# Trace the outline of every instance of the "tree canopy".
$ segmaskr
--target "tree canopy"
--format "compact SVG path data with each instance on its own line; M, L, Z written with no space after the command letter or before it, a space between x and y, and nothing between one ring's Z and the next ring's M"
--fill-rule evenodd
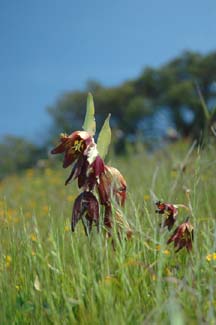
M208 106L216 106L216 51L207 55L191 52L186 52L158 68L146 67L137 79L128 81L117 87L104 87L95 81L88 82L86 91L73 91L63 94L57 102L52 106L48 110L53 120L53 135L55 135L63 130L68 133L81 127L83 118L85 111L87 93L90 89L93 93L98 119L99 127L107 114L111 112L111 125L114 129L122 131L125 136L132 135L136 137L138 125L147 118L151 117L153 118L158 111L164 108L169 111L172 122L179 133L183 136L189 136L196 138L200 136L200 132L204 129L205 125L204 113L200 99L197 92L197 86L198 86ZM157 128L151 132L153 133L157 132Z
M4 137L0 144L0 150L1 154L0 163L0 180L6 175L10 173L14 173L21 170L34 166L35 166L37 160L44 156L45 150L44 148L40 148L27 140L20 137L17 137L9 135Z

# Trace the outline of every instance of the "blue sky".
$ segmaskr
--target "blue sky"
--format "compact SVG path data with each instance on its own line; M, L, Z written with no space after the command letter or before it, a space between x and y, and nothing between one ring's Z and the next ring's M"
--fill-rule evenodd
M84 88L87 80L94 79L108 86L117 85L125 80L137 77L146 65L158 67L186 49L207 53L216 49L216 0L183 0L179 1L171 0L135 0L131 1L123 0L87 0L36 0L0 0L0 110L1 114L0 123L0 138L5 134L11 134L25 136L32 140L40 141L50 124L50 119L45 109L54 103L61 94L65 91Z

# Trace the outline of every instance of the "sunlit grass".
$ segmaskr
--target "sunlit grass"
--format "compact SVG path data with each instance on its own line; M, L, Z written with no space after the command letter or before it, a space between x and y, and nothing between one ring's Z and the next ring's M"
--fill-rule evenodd
M187 142L168 146L164 151L151 156L144 154L137 154L128 158L112 158L111 164L120 169L128 184L128 198L125 210L126 218L134 230L133 238L129 241L115 239L115 251L110 240L105 238L103 228L98 235L95 228L90 237L86 237L81 224L77 226L75 233L71 234L70 223L73 202L78 192L75 185L63 186L68 171L62 171L60 165L55 169L48 168L44 170L27 170L23 176L9 176L0 185L0 310L0 324L9 324L152 324L215 323L216 319L215 275L216 267L216 202L215 198L216 186L216 147L210 146L203 151L195 148L186 162L184 171L180 168L189 150ZM174 203L183 203L191 206L192 212L191 222L194 226L195 234L192 252L188 254L184 248L176 255L172 244L167 246L166 241L170 235L168 231L159 227L162 216L155 214L155 207L152 200L152 192L160 199ZM186 220L187 214L183 209L179 211L179 222Z

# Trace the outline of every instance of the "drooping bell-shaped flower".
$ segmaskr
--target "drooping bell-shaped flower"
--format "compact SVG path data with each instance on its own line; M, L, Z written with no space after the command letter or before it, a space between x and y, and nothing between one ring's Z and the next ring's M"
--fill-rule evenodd
M105 166L105 168L104 173L102 173L99 179L99 183L97 186L100 199L102 205L104 205L111 204L112 200L116 201L120 206L123 206L125 202L126 198L126 193L127 185L125 180L121 173L115 168L110 166Z
M163 223L163 227L166 227L167 225L168 230L171 230L176 220L176 218L178 214L178 210L176 206L172 204L168 203L164 203L164 202L157 201L155 203L157 207L157 208L155 212L161 214L165 217L165 221Z
M169 239L167 242L167 244L174 242L174 247L177 248L176 253L184 247L186 247L187 251L189 251L192 249L193 233L193 227L189 221L187 219L185 222L176 228L173 234Z
M125 202L126 198L126 191L127 185L125 180L121 173L115 168L110 166L105 165L104 172L100 175L99 179L99 183L97 185L98 192L101 204L105 206L104 224L107 230L109 235L111 236L111 229L115 223L118 229L118 233L120 234L120 229L126 233L128 240L132 235L132 231L122 212L118 208L118 206L123 206Z
M74 165L72 169L71 173L65 183L66 186L71 180L78 179L78 186L79 188L83 188L85 190L93 190L94 186L99 182L100 175L104 172L105 167L103 159L100 157L97 151L95 143L92 143L77 160Z
M76 225L79 220L82 220L84 227L86 235L88 235L91 231L94 222L97 227L98 230L99 226L99 206L97 198L93 195L93 193L88 191L84 191L77 197L74 203L72 214L71 227L71 228L74 233L75 227Z
M84 153L84 152L94 141L92 137L88 132L84 131L75 131L69 135L63 134L61 134L60 139L60 144L50 152L53 154L57 154L64 153L64 156L63 167L66 168L70 165Z

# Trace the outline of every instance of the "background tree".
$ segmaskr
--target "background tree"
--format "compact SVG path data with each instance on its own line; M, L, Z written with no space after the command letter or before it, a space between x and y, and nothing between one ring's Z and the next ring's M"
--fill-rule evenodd
M0 161L0 180L4 176L10 173L14 173L21 170L34 166L39 158L45 157L45 148L41 148L20 137L16 137L9 135L5 136L0 144L0 150L1 154Z
M106 88L97 82L93 81L88 82L87 89L93 91L95 104L98 114L98 123L99 127L108 113L112 113L111 126L118 130L123 131L125 141L128 135L136 137L138 123L150 117L154 118L154 116L161 108L165 109L171 113L171 121L179 133L183 136L190 136L194 138L199 138L205 126L205 119L203 109L196 88L198 84L206 103L211 106L216 106L216 52L205 55L187 51L169 62L158 69L147 67L137 79L128 81L118 87ZM85 106L87 91L80 91L65 93L56 104L48 109L53 119L53 136L62 131L70 132L81 127L82 117L85 111ZM151 133L157 134L157 126Z

